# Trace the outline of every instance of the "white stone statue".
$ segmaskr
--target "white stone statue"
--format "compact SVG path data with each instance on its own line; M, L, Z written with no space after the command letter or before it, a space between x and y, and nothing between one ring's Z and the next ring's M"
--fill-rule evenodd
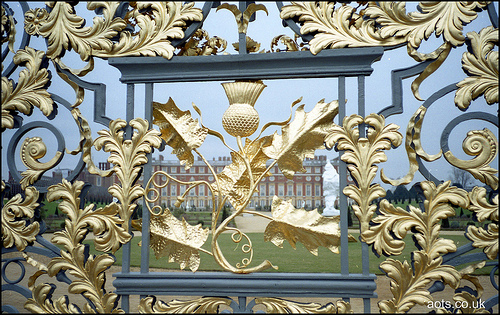
M339 196L339 176L336 170L329 160L325 166L325 170L323 174L323 195L325 199L325 208L323 211L323 216L335 216L340 215L340 211L335 208L335 203Z

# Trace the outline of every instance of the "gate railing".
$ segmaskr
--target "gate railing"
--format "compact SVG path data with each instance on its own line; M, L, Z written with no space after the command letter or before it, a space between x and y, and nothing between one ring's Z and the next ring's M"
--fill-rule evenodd
M295 40L283 35L275 37L270 51L259 53L259 44L246 35L249 23L257 21L256 12L268 12L267 4L206 2L198 9L193 4L129 2L88 3L87 8L96 12L94 25L87 28L70 3L54 2L46 8L31 9L23 2L17 15L13 2L2 2L2 72L2 159L6 159L11 180L2 184L2 297L11 290L27 298L22 307L33 312L131 312L131 296L140 295L139 312L215 312L221 309L251 313L256 305L263 305L268 312L351 312L351 298L362 298L364 312L371 312L371 299L376 297L376 276L370 273L370 246L375 255L399 256L412 232L417 249L412 252L411 261L387 258L379 267L391 280L392 299L379 301L378 307L381 312L405 312L423 305L427 310L469 311L473 309L498 312L498 293L484 297L482 284L473 273L478 269L491 268L490 283L498 292L498 171L492 166L497 160L498 117L486 111L469 111L482 95L487 105L498 104L498 36L498 29L495 5L485 2L461 3L453 2L419 3L419 11L407 15L404 3L362 3L357 6L324 2L276 3L283 23L298 35ZM303 169L303 161L322 149L339 151L340 216L331 218L299 208L275 196L270 216L246 209L259 183L275 165L288 180ZM321 246L341 255L340 273L281 273L261 271L275 267L269 259L251 267L254 249L249 236L228 223L245 212L260 215L270 221L263 236L277 246L301 242L313 254ZM338 95L338 101L320 101L307 113L297 99L292 105L289 119L265 123L256 139L249 138L257 131L259 116L253 107L265 85L261 80L287 80L297 78L324 79ZM200 122L170 99L164 104L155 99L155 91L172 83L231 81L222 84L231 105L222 117L223 127L239 146L233 150L221 132L207 128L201 121L204 108L193 105ZM207 230L178 220L157 202L160 191L171 181L189 187L177 197L180 205L190 189L204 184L213 199L212 225ZM394 70L391 75L392 105L367 115L366 79L387 50L404 45L417 64L408 68ZM125 120L107 117L106 85L80 79L94 69L94 57L104 58L121 72L120 81L126 85ZM444 101L453 92L455 105L465 113L449 121L440 136L440 153L431 156L422 148L424 118L433 104ZM182 181L164 171L152 171L152 151L162 151L169 145L187 170L197 154L212 172L214 181ZM468 78L437 89L424 101L419 94L420 84L437 71L453 49L466 44L468 49L461 61ZM238 27L237 55L221 54L228 44L222 38L210 37L201 27L215 8L234 13ZM464 234L471 242L458 248L452 240L440 237L441 222L455 215L454 206L471 211L481 226L468 226ZM443 158L455 169L466 171L486 186L469 189L439 179L425 164ZM426 179L413 185L422 203L403 209L390 203L381 184L374 182L377 175L387 185L398 186L413 183L417 175ZM353 201L352 210L359 220L362 273L354 274L349 271L348 241L354 241L348 230L348 197ZM417 75L410 88L415 98L423 102L408 121L405 137L398 131L399 126L385 121L390 116L403 113L403 80ZM102 207L85 204L90 186L77 178L85 171L101 180L112 178L108 191L115 201ZM218 139L231 153L232 159L222 172L214 170L198 149L209 135ZM462 160L450 151L450 136L458 124L480 120L497 129L470 130L462 147L473 160ZM402 149L403 140L410 169L407 175L395 181L377 167L388 159L386 153ZM49 240L44 238L46 227L41 211L42 203L54 203L66 217L63 228ZM217 239L224 232L231 232L233 243L248 242L241 248L248 256L235 265L227 261ZM79 131L79 145L70 153L66 144L68 133L57 126L57 118L67 109ZM191 270L181 272L150 272L150 247L154 253ZM42 177L55 169L68 154L80 156L75 166L54 185ZM46 129L57 139L52 160L41 162L47 151L45 139L25 136L39 129ZM140 271L131 271L132 228L141 229ZM93 141L92 124L83 114L86 110L85 90L93 91L93 121L106 126ZM105 291L106 271L114 264L114 254L122 248L122 272L114 273L113 292ZM463 36L463 27L482 13L486 10L492 25ZM447 286L455 291L449 300L461 303L429 307L434 294ZM213 257L224 272L198 272L201 251ZM433 32L443 37L443 44L430 54L417 51ZM72 49L87 65L78 70L68 67L62 57ZM57 95L56 84L68 84L75 92L74 104ZM144 88L144 118L137 118L136 87ZM55 279L67 285L71 298L55 298ZM106 152L111 169L95 166L95 150ZM357 114L347 115L346 94L357 95ZM29 48L31 36L45 37L45 51ZM24 30L18 51L14 50L18 21L24 19ZM326 304L298 302L282 298L319 298L325 298ZM36 106L45 117L24 123L21 114L30 117ZM200 298L162 302L157 296L187 296ZM15 263L22 269L18 278L10 278L7 268ZM85 240L91 229L95 250L103 254L91 254ZM219 221L227 201L235 210L229 217ZM23 262L38 269L28 279ZM20 186L22 193L9 195L9 186ZM75 294L84 296L81 306L71 302ZM48 66L52 66L61 81L56 83ZM356 79L357 89L350 87L345 79ZM279 40L287 46L284 52L275 48ZM48 264L38 260L34 254L49 257ZM16 311L7 302L2 311ZM21 173L16 166L21 163L27 168ZM201 247L210 238L210 250ZM266 136L269 127L280 129ZM136 218L141 204L142 218Z

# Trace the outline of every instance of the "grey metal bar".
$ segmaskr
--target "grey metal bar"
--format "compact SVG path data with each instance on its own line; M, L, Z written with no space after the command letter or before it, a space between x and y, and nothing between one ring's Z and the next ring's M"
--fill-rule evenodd
M141 258L141 273L149 273L149 252L150 254L149 245L150 241L149 237L150 221L150 214L147 208L143 202L142 215L142 235ZM154 87L152 83L147 83L145 86L145 118L149 123L149 128L152 128L152 113L153 91ZM147 154L148 163L144 167L143 172L144 178L143 182L144 186L150 178L152 174L152 165L151 163L152 153ZM146 189L149 187L143 187Z
M135 84L127 84L127 89L126 112L126 119L127 123L129 123L134 117L134 112ZM123 245L122 260L122 273L130 273L131 248L131 241ZM129 312L129 296L124 294L121 298L121 302L122 308L125 312ZM128 124L125 128L125 139L132 139L132 127ZM131 231L131 225L129 220L129 222L124 223L128 225L128 230Z
M270 54L248 54L197 56L175 56L170 60L160 57L131 57L109 58L109 64L119 69L122 74L120 81L124 83L148 83L213 81L222 80L253 79L312 78L334 77L341 75L347 76L370 75L373 70L371 64L381 58L384 48L378 47L368 48L333 49L323 50L315 56L308 51L304 51Z
M293 297L336 297L373 298L377 297L376 292L375 275L366 276L359 274L351 274L347 275L324 273L268 273L236 274L225 272L199 272L195 273L185 272L159 272L144 274L137 272L112 274L116 278L113 283L117 294L138 295L179 295L194 296L205 295L209 292L211 296L263 296L270 297L274 296Z
M247 51L246 44L246 34L244 33L239 33L239 40L238 45L239 43L239 47L238 51L240 55L244 55L248 53ZM245 1L240 1L239 4L239 8L240 12L244 12L246 10L247 4ZM243 15L241 15L241 20L243 19Z
M347 196L343 194L343 190L347 185L347 164L341 160L344 151L339 151L339 178L340 176L339 184L342 192L339 195L340 220L341 238L341 274L345 275L349 274L348 240L348 215ZM343 119L346 115L345 100L345 76L339 76L338 81L339 114L339 125L343 126Z

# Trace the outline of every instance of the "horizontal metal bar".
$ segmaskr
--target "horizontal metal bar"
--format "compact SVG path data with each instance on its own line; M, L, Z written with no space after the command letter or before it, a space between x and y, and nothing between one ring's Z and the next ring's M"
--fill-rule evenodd
M175 56L169 60L162 57L132 57L112 58L108 59L109 64L119 69L122 74L120 81L124 83L152 83L211 81L245 79L276 79L299 78L318 78L344 76L370 75L373 71L371 64L380 59L383 53L383 47L369 47L367 48L332 49L322 51L315 56L309 51L301 51L274 53L226 55L194 56Z
M323 273L283 273L279 274L269 273L235 274L224 272L203 272L199 273L181 272L159 272L145 274L138 272L112 274L116 278L113 283L117 294L134 295L176 295L197 296L201 295L218 296L241 296L260 297L264 296L285 297L313 297L317 296L363 298L377 298L375 278L377 277L373 274L368 275L354 274L347 275Z

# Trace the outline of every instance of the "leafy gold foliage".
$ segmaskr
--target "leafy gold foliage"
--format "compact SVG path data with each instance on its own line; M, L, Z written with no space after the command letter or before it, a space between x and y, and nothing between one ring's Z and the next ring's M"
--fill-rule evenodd
M462 57L462 64L464 70L469 76L457 84L458 88L455 95L455 102L458 107L462 109L467 109L472 101L482 95L483 95L488 104L498 103L498 80L499 74L498 51L493 51L495 44L498 46L498 40L499 32L492 25L481 30L479 34L472 32L467 33L470 44L471 52L465 52Z
M50 80L50 73L46 68L47 66L44 61L45 52L41 51L37 51L27 46L25 49L18 50L12 60L19 65L23 65L27 68L19 73L19 80L14 89L14 82L5 77L2 77L2 88L1 96L2 112L1 129L10 128L14 128L14 117L11 115L17 111L27 115L31 115L33 106L38 107L46 117L52 113L53 107L53 102L46 88Z
M354 313L352 312L350 303L340 300L336 301L336 303L327 303L326 305L322 305L317 303L301 303L282 299L274 298L263 297L261 298L255 298L256 304L263 304L266 308L267 313L279 313L283 314L288 313L292 314L305 313L334 314Z
M400 145L402 141L402 135L398 132L399 126L392 124L385 126L385 119L382 115L370 114L364 119L358 115L353 115L344 117L342 126L335 125L325 140L325 144L329 148L336 146L338 150L346 150L341 159L349 164L348 168L356 182L358 186L350 185L344 188L343 193L358 203L352 206L354 211L360 222L362 237L364 232L368 230L368 225L377 207L371 202L378 198L385 196L385 190L378 184L371 184L376 175L378 167L374 164L385 162L387 158L383 150L389 150L392 146L396 147ZM358 127L363 122L370 126L368 130L367 138L360 138Z
M225 167L221 173L217 174L219 185L216 183L211 184L216 192L219 186L223 195L227 195L230 202L236 209L240 209L248 201L248 197L251 193L252 186L251 182L255 179L261 176L270 176L269 172L265 173L266 169L266 162L270 159L262 150L270 145L273 137L267 136L252 141L246 138L246 143L243 152L231 152L232 159L232 163ZM249 171L246 166L245 159L247 159L250 166Z
M153 3L139 2L130 3L134 10L128 13L125 20L115 15L120 4L119 2L96 2L88 3L87 9L92 10L102 9L103 17L95 17L93 21L94 25L90 27L84 27L85 20L74 13L72 4L63 2L51 3L52 9L45 19L40 22L35 34L48 38L48 46L47 55L51 60L62 56L63 50L74 49L84 61L94 56L98 57L142 56L154 56L158 55L169 59L173 57L174 48L171 44L169 39L182 38L184 34L183 29L186 25L186 21L200 21L202 17L201 9L193 8L194 3L182 4L175 2L157 2ZM133 34L124 30L128 24L136 25L140 28L138 32ZM119 41L115 44L111 39L119 34Z
M150 245L154 252L157 259L161 257L167 256L169 262L176 262L180 264L180 268L183 269L187 266L194 272L198 269L200 262L199 252L202 246L208 238L209 229L204 229L199 225L193 226L187 223L184 218L180 222L167 208L163 213L157 214L152 214L150 222ZM134 227L141 228L142 224L142 219L134 222Z
M230 298L220 297L203 297L195 300L185 301L174 300L170 302L166 303L162 301L157 301L155 297L151 296L141 299L139 306L139 313L180 314L197 314L218 313L219 307L223 305L229 306L232 301Z
M226 9L233 13L235 17L236 22L238 26L238 32L247 34L248 25L250 21L251 16L260 10L265 12L268 14L267 8L263 4L259 4L251 3L247 6L246 10L242 13L235 4L223 3L217 7L217 11L221 9Z
M468 210L475 212L477 218L480 223L486 220L490 220L495 221L488 224L486 230L482 227L468 226L466 236L473 242L473 246L479 248L484 248L485 253L489 259L496 259L498 255L498 242L499 244L498 235L498 193L493 200L493 204L489 203L486 197L487 196L486 189L482 187L474 187L472 191L469 193L471 204Z
M190 111L181 111L170 97L168 102L163 104L157 102L153 102L153 110L154 124L158 125L161 131L161 136L169 146L173 148L172 154L176 154L181 164L184 164L187 170L194 164L194 158L191 151L202 145L208 133L207 128L199 127L197 119L193 120Z
M37 160L44 157L46 153L46 147L41 138L39 137L34 137L32 138L26 138L23 142L21 150L21 158L23 163L28 169L22 173L22 179L20 180L21 188L25 190L27 186L32 184L37 181L42 174L46 171L55 166L59 162L62 157L62 152L57 151L54 157L50 161L43 163Z
M97 150L103 150L111 153L107 161L114 165L113 169L122 185L115 184L108 188L109 193L115 197L120 201L120 216L124 222L128 222L133 212L137 205L132 202L144 195L144 189L138 184L134 183L139 174L140 166L147 163L146 153L150 153L153 147L159 148L161 141L159 135L160 133L154 129L148 130L148 122L143 119L137 118L130 121L130 126L137 130L130 139L124 140L124 132L122 129L127 125L125 121L120 119L114 120L110 122L110 130L104 130L98 131L99 137L93 142ZM125 224L125 228L128 232L128 224Z
M340 244L339 216L333 217L325 217L319 214L317 210L309 211L294 208L291 201L285 201L274 195L272 206L272 212L273 220L268 224L264 233L264 240L269 241L282 249L283 243L286 239L295 250L296 243L301 242L314 255L318 256L318 247L322 246L327 248L334 253L339 253L338 247Z
M2 209L2 222L1 226L3 247L8 248L15 246L19 251L23 251L29 243L34 242L39 231L39 223L26 221L22 218L32 218L34 214L34 211L39 205L38 201L39 193L37 189L33 187L29 187L25 189L25 199L19 193L5 203ZM2 180L2 191L4 184Z
M80 201L79 196L84 183L79 181L72 184L63 178L62 183L48 187L47 198L49 202L60 199L59 209L67 215L64 231L55 232L51 242L64 246L60 257L52 258L47 267L48 275L52 277L62 270L66 270L77 279L68 286L68 292L72 294L82 294L95 306L98 313L122 313L116 306L118 296L113 293L106 293L104 289L105 277L105 272L114 262L114 258L110 254L89 255L85 245L81 243L91 227L96 236L95 243L97 250L115 252L122 244L129 240L130 236L121 225L125 222L118 217L118 206L114 203L94 211L93 203L84 209L79 209ZM68 301L63 297L57 300L54 305L50 299L51 292L54 288L46 284L41 284L34 287L33 292L33 298L28 299L25 305L28 310L46 312L77 312L77 307L73 305L68 305ZM92 312L91 306L87 302L84 306L84 312Z
M272 145L263 149L264 153L271 158L276 160L281 171L288 179L292 179L295 172L306 172L302 165L304 158L314 158L314 151L320 149L325 149L325 139L333 130L332 123L333 119L338 113L338 102L334 101L327 103L322 100L309 112L304 112L304 105L300 105L296 110L293 121L282 127L282 134L273 134Z
M454 210L449 203L466 208L469 204L469 199L466 191L455 187L450 187L450 181L436 186L433 182L425 181L420 184L425 197L424 211L409 205L409 212L396 208L384 200L381 204L380 215L372 220L375 224L364 234L366 242L374 244L374 248L379 254L384 253L391 255L400 253L404 246L403 239L410 228L415 230L414 237L420 250L412 252L412 265L406 261L400 262L390 258L381 263L380 267L391 279L391 291L394 298L379 302L380 311L387 313L406 312L416 304L423 305L427 302L432 300L430 293L427 289L427 285L432 281L440 280L454 288L458 288L462 275L452 266L442 264L442 255L456 251L456 247L453 241L445 239L439 237L440 221L455 214ZM388 235L393 231L397 240L392 240Z

